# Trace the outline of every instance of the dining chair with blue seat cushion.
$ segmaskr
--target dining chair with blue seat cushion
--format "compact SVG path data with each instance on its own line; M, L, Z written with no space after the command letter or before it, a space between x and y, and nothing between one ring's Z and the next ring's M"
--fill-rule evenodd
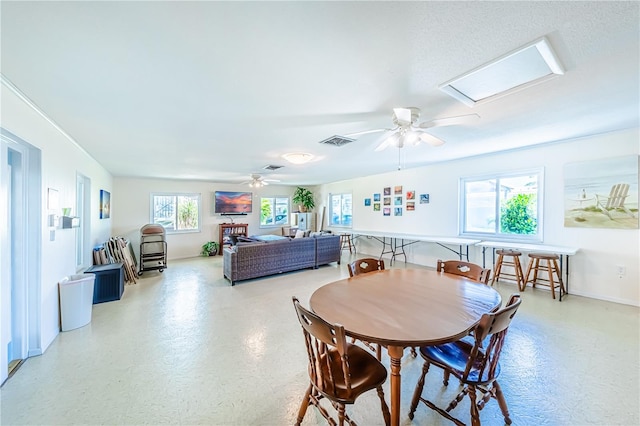
M497 380L500 373L499 359L506 337L509 326L520 305L521 301L519 294L512 294L506 306L497 311L483 314L473 333L473 342L469 342L468 338L450 343L434 346L421 347L419 352L425 361L421 376L416 386L410 409L409 418L413 419L419 402L423 402L427 406L458 425L465 425L462 421L453 417L450 413L467 394L470 400L471 425L480 426L480 411L492 397L497 400L506 424L512 423L505 398ZM442 409L422 396L426 375L431 365L442 368L447 373L443 384L448 385L447 376L451 374L458 378L463 386L462 390L451 402L446 409Z

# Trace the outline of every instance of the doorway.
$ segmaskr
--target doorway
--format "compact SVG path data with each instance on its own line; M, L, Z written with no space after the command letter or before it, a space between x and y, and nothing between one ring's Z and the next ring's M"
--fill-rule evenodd
M32 146L4 129L0 129L0 219L0 263L0 383L4 382L9 376L10 371L15 371L27 357L41 353L39 321L40 313L40 263L41 223L41 175L40 150Z

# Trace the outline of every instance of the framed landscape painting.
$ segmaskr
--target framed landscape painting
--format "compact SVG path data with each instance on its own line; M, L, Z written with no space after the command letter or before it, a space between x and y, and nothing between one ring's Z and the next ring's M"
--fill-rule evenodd
M639 225L638 218L638 162L640 157L634 155L629 156L609 158L592 161L566 163L564 169L564 227L637 229Z
M106 219L110 218L110 193L105 190L100 190L100 194L99 217L101 219Z

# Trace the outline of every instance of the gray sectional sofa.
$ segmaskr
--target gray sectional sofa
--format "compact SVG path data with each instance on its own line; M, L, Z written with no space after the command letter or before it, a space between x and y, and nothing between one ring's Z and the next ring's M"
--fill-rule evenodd
M336 235L320 235L302 238L286 238L270 241L263 241L241 242L231 247L225 247L223 251L223 274L233 285L238 281L308 268L316 268L321 265L333 262L340 264L340 237Z

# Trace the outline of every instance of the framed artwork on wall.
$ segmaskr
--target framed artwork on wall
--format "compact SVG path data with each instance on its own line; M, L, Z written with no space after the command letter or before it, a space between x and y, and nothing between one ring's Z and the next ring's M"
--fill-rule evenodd
M100 195L99 218L102 219L106 219L110 218L110 193L105 190L100 190Z
M420 194L420 204L425 204L429 203L429 194Z
M381 197L380 193L377 193L373 194L373 201L375 202L379 202L381 198Z
M415 211L415 202L411 201L406 203L406 210L409 211Z
M366 206L370 206L371 204L371 199L369 198L365 198L364 201L364 205Z
M630 229L638 229L639 224L638 219L638 155L634 155L589 161L568 163L564 165L564 227Z
M52 188L48 188L47 195L47 206L48 210L57 210L59 207L59 195L58 190Z

